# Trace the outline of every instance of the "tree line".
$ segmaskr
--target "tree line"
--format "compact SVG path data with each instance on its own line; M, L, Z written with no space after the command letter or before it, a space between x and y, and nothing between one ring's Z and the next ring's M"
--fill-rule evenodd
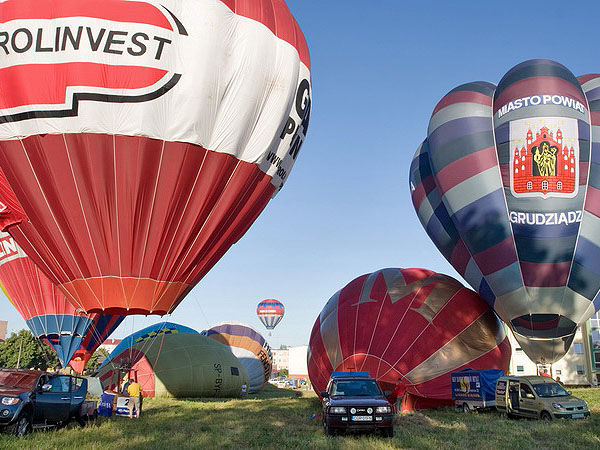
M14 331L4 342L0 343L0 368L11 368L34 369L47 371L48 370L55 371L61 369L61 364L56 352L52 346L46 342L33 336L29 330L23 329L16 333ZM108 356L108 352L104 349L98 349L94 354L86 366L85 372L92 372L97 369L104 359Z

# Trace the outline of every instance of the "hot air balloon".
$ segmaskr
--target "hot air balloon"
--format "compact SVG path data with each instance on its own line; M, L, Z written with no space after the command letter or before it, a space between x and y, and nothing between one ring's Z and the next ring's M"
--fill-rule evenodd
M142 394L146 397L172 397L179 398L202 397L239 397L242 392L242 384L248 384L248 375L243 365L231 352L229 348L187 327L167 322L162 322L148 327L124 339L113 351L110 356L99 369L97 374L106 390L116 390L119 379L119 369L125 367L127 372L134 373L142 388Z
M5 294L25 320L33 335L50 343L56 351L61 364L65 367L70 363L77 372L82 372L86 364L96 349L117 327L125 316L93 314L85 314L76 310L60 291L35 265L8 233L0 232L0 286Z
M248 325L235 322L224 322L216 325L200 333L224 345L228 346L232 352L240 361L244 365L249 377L248 393L254 393L259 392L268 381L271 375L273 360L271 349L269 345L261 334Z
M23 211L2 208L4 227L36 263L77 307L89 312L128 314L164 314L171 311L233 244L239 240L286 181L307 133L311 106L310 56L303 33L283 0L167 0L160 2L113 0L68 1L6 0L0 3L0 15L9 26L9 39L0 69L0 166L17 198L0 198L5 207L18 202Z
M427 138L417 151L410 172L410 184L413 203L422 224L440 251L463 277L489 304L509 326L526 354L535 362L548 364L560 359L568 350L578 326L585 322L599 308L600 274L600 235L597 231L600 214L600 173L596 170L599 155L594 145L600 141L595 125L600 124L599 79L598 75L585 75L578 79L565 67L554 61L537 59L524 62L511 69L496 86L485 82L462 84L445 96L436 107L431 118Z
M311 382L318 395L325 390L333 371L366 371L377 380L384 391L392 391L400 378L406 389L407 397L403 403L404 410L452 404L451 373L465 368L480 369L496 368L507 371L511 354L510 345L504 326L484 300L478 295L453 278L424 269L409 269L387 268L354 279L330 298L314 324L309 341L308 371Z
M268 299L260 302L257 306L257 315L259 319L263 324L267 330L273 330L283 318L285 309L283 304L279 301L274 299Z

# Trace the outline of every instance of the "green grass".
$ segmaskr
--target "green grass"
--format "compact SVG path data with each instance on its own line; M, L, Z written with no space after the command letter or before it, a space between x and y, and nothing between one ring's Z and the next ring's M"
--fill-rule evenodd
M60 430L34 433L21 439L0 435L0 448L55 449L153 449L206 448L268 448L371 449L405 448L440 449L468 448L489 449L561 449L565 448L600 449L600 389L575 389L574 394L587 400L592 411L592 417L588 420L542 422L524 419L515 420L503 419L496 413L481 413L465 415L446 408L396 416L394 439L387 439L376 435L364 434L330 437L325 436L319 419L307 419L310 415L320 412L320 404L314 393L303 393L267 386L261 394L242 400L219 400L215 399L191 400L146 399L141 419L113 418L101 420L96 424L81 428L74 424Z

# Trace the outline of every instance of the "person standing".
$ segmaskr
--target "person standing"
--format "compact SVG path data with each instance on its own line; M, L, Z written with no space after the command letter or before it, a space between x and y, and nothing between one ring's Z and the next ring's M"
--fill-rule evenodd
M402 381L402 378L398 378L398 380L394 390L394 394L396 399L396 410L397 414L402 412L402 408L403 398L406 393L406 387Z
M140 416L141 408L141 390L142 392L141 386L137 381L137 379L133 379L135 380L129 384L128 388L128 392L130 397L129 402L129 417L131 418L133 417L133 413L134 407L136 412L136 418Z

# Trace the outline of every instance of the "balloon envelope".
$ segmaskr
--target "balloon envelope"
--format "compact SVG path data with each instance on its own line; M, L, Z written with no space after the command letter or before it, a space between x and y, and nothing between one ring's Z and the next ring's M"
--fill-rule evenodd
M411 167L410 182L414 207L430 238L455 268L511 328L524 351L533 361L550 363L560 359L568 350L578 326L585 322L600 306L600 235L597 230L600 222L600 173L598 169L599 117L599 94L600 78L596 75L586 75L578 79L564 66L549 60L530 60L515 66L505 75L497 86L483 82L469 83L458 87L445 96L436 107L430 121L427 139L417 151Z
M201 333L220 343L229 347L232 352L240 361L244 365L249 377L248 393L254 393L259 392L269 380L272 371L273 359L270 347L263 336L251 327L241 323L232 322L230 323L220 323Z
M123 340L119 346L111 353L110 358L100 368L97 374L105 389L113 390L117 388L120 367L127 367L121 376L133 371L142 387L142 394L147 397L173 397L178 398L201 397L239 397L242 392L242 384L248 384L248 375L244 367L227 347L186 327L175 324L162 322L148 327Z
M257 315L259 319L268 330L273 330L283 318L285 310L284 305L280 301L273 299L269 299L261 302L257 305Z
M0 68L0 144L0 165L23 211L14 211L18 217L4 219L4 226L56 285L80 308L88 312L168 314L250 226L287 179L304 140L309 123L311 103L310 57L303 33L283 0L166 0L162 2L107 0L39 2L35 0L7 0L0 4L3 21L11 23L10 45ZM37 45L27 41L35 34ZM13 199L0 199L7 206Z
M37 267L18 245L9 234L0 231L0 285L5 294L21 315L34 335L49 342L55 349L64 368L70 363L77 372L82 372L89 359L98 347L118 326L125 316L93 314L85 314L76 310L60 291Z
M406 269L388 268L358 277L331 297L314 324L309 341L308 370L311 383L318 394L325 390L333 371L366 371L377 380L383 390L393 390L400 377L408 394L428 400L423 403L430 407L445 405L452 400L451 373L465 368L482 369L498 368L507 371L511 354L510 345L502 323L481 297L452 278L424 269Z

